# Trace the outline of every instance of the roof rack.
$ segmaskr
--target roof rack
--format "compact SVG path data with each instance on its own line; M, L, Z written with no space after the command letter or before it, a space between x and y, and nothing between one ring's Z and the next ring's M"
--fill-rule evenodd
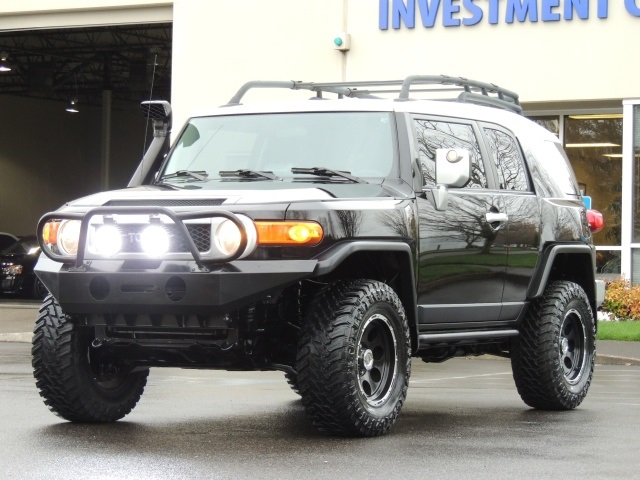
M400 80L316 83L312 82L288 81L251 81L244 84L230 100L226 106L239 105L244 95L251 89L262 89L273 88L297 90L307 90L316 92L316 98L323 98L323 93L337 94L339 98L384 98L379 95L397 94L396 101L406 101L418 99L415 94L430 94L432 99L436 99L479 104L501 108L521 114L522 110L517 93L511 91L492 84L459 77L454 77L443 75L413 75ZM442 98L445 92L460 92L456 97Z

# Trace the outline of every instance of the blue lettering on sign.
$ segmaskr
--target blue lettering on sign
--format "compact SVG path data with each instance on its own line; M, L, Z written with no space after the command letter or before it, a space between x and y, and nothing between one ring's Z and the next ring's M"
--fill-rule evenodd
M436 18L440 4L440 0L431 0L431 2L428 0L418 0L418 4L423 26L427 28L434 27Z
M454 14L458 14L460 10L460 6L455 3L458 0L443 0L443 24L445 27L454 26L460 26L460 21L458 18L454 18Z
M560 0L543 0L541 8L541 18L543 22L552 21L559 21L561 17L559 13L553 11L560 6Z
M409 0L406 5L402 0L394 0L392 7L392 25L394 29L400 28L401 20L403 20L407 28L415 28L415 0Z
M474 3L474 0L463 0L463 6L471 15L471 17L463 19L463 24L467 26L478 24L482 20L483 16L483 12L482 8Z
M598 18L599 18L603 19L608 17L608 0L598 0Z
M531 22L537 22L538 20L537 4L536 0L507 0L506 23L513 23L515 14L515 16L519 22L525 22L528 15Z
M566 20L572 20L574 11L580 19L588 19L589 15L589 0L567 0L565 3L565 9L564 16Z
M498 12L499 6L499 0L490 0L489 7L489 23L492 24L497 24L498 22L499 16Z
M636 17L640 16L640 7L638 7L636 0L625 0L625 6L627 11L632 15L636 16Z
M489 24L498 24L501 20L510 24L516 22L557 22L561 20L570 21L574 19L588 20L590 16L590 7L594 6L599 20L608 18L609 0L379 0L379 26L380 30L408 28L414 29L417 21L416 14L420 17L419 21L426 28L433 28L438 22L445 27L470 26L477 25L486 18ZM634 17L640 17L640 0L624 0L626 11Z

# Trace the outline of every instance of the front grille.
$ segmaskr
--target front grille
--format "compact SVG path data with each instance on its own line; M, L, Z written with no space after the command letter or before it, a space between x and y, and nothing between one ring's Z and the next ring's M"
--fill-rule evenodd
M199 252L206 251L210 250L211 244L211 226L208 224L204 225L192 224L188 224L187 229L196 246Z
M148 224L120 224L119 228L122 234L123 245L122 250L123 253L143 253L140 241L140 234L144 228L148 227ZM198 251L203 252L210 250L211 242L211 228L210 224L187 224L186 227ZM179 253L188 252L186 243L175 225L163 225L170 232L171 238L171 242L169 252Z
M219 206L223 204L226 199L224 198L218 198L214 199L164 199L124 200L112 200L106 203L104 206L135 206L154 207L152 206L161 207L188 207L192 206L196 207L203 206Z

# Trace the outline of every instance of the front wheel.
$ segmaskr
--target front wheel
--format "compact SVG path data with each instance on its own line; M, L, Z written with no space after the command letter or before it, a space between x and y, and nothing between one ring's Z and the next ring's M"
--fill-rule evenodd
M143 392L149 371L145 370L132 372L111 361L105 353L91 346L93 340L92 329L80 328L73 324L69 317L65 315L53 297L49 295L44 301L37 319L32 342L32 363L37 387L46 404L53 413L69 421L95 423L113 422L127 415L135 407Z
M411 367L411 353L409 329L404 309L397 295L388 285L372 280L339 281L320 293L309 306L301 331L297 359L298 386L307 413L317 427L324 433L347 436L375 436L385 433L395 422L406 397Z
M37 276L34 279L32 291L32 297L38 300L44 300L49 293L47 289Z
M564 410L576 408L586 396L593 374L595 359L595 322L589 301L583 289L577 284L567 281L558 281L549 285L541 298L532 303L520 329L520 335L513 341L511 354L513 375L519 394L526 404L537 409L552 410Z

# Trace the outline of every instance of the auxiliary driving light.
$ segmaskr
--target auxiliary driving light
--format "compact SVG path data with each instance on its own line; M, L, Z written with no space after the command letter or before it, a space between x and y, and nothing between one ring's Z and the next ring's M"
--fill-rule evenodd
M240 230L232 220L223 220L218 227L214 238L217 248L223 253L228 256L232 256L237 252L242 240L242 235Z
M95 231L93 242L93 247L98 255L110 257L113 256L120 252L122 248L122 234L117 226L108 224L100 227Z
M157 225L151 225L143 230L140 235L140 243L144 252L151 257L160 257L169 251L171 242L169 233L163 226Z

